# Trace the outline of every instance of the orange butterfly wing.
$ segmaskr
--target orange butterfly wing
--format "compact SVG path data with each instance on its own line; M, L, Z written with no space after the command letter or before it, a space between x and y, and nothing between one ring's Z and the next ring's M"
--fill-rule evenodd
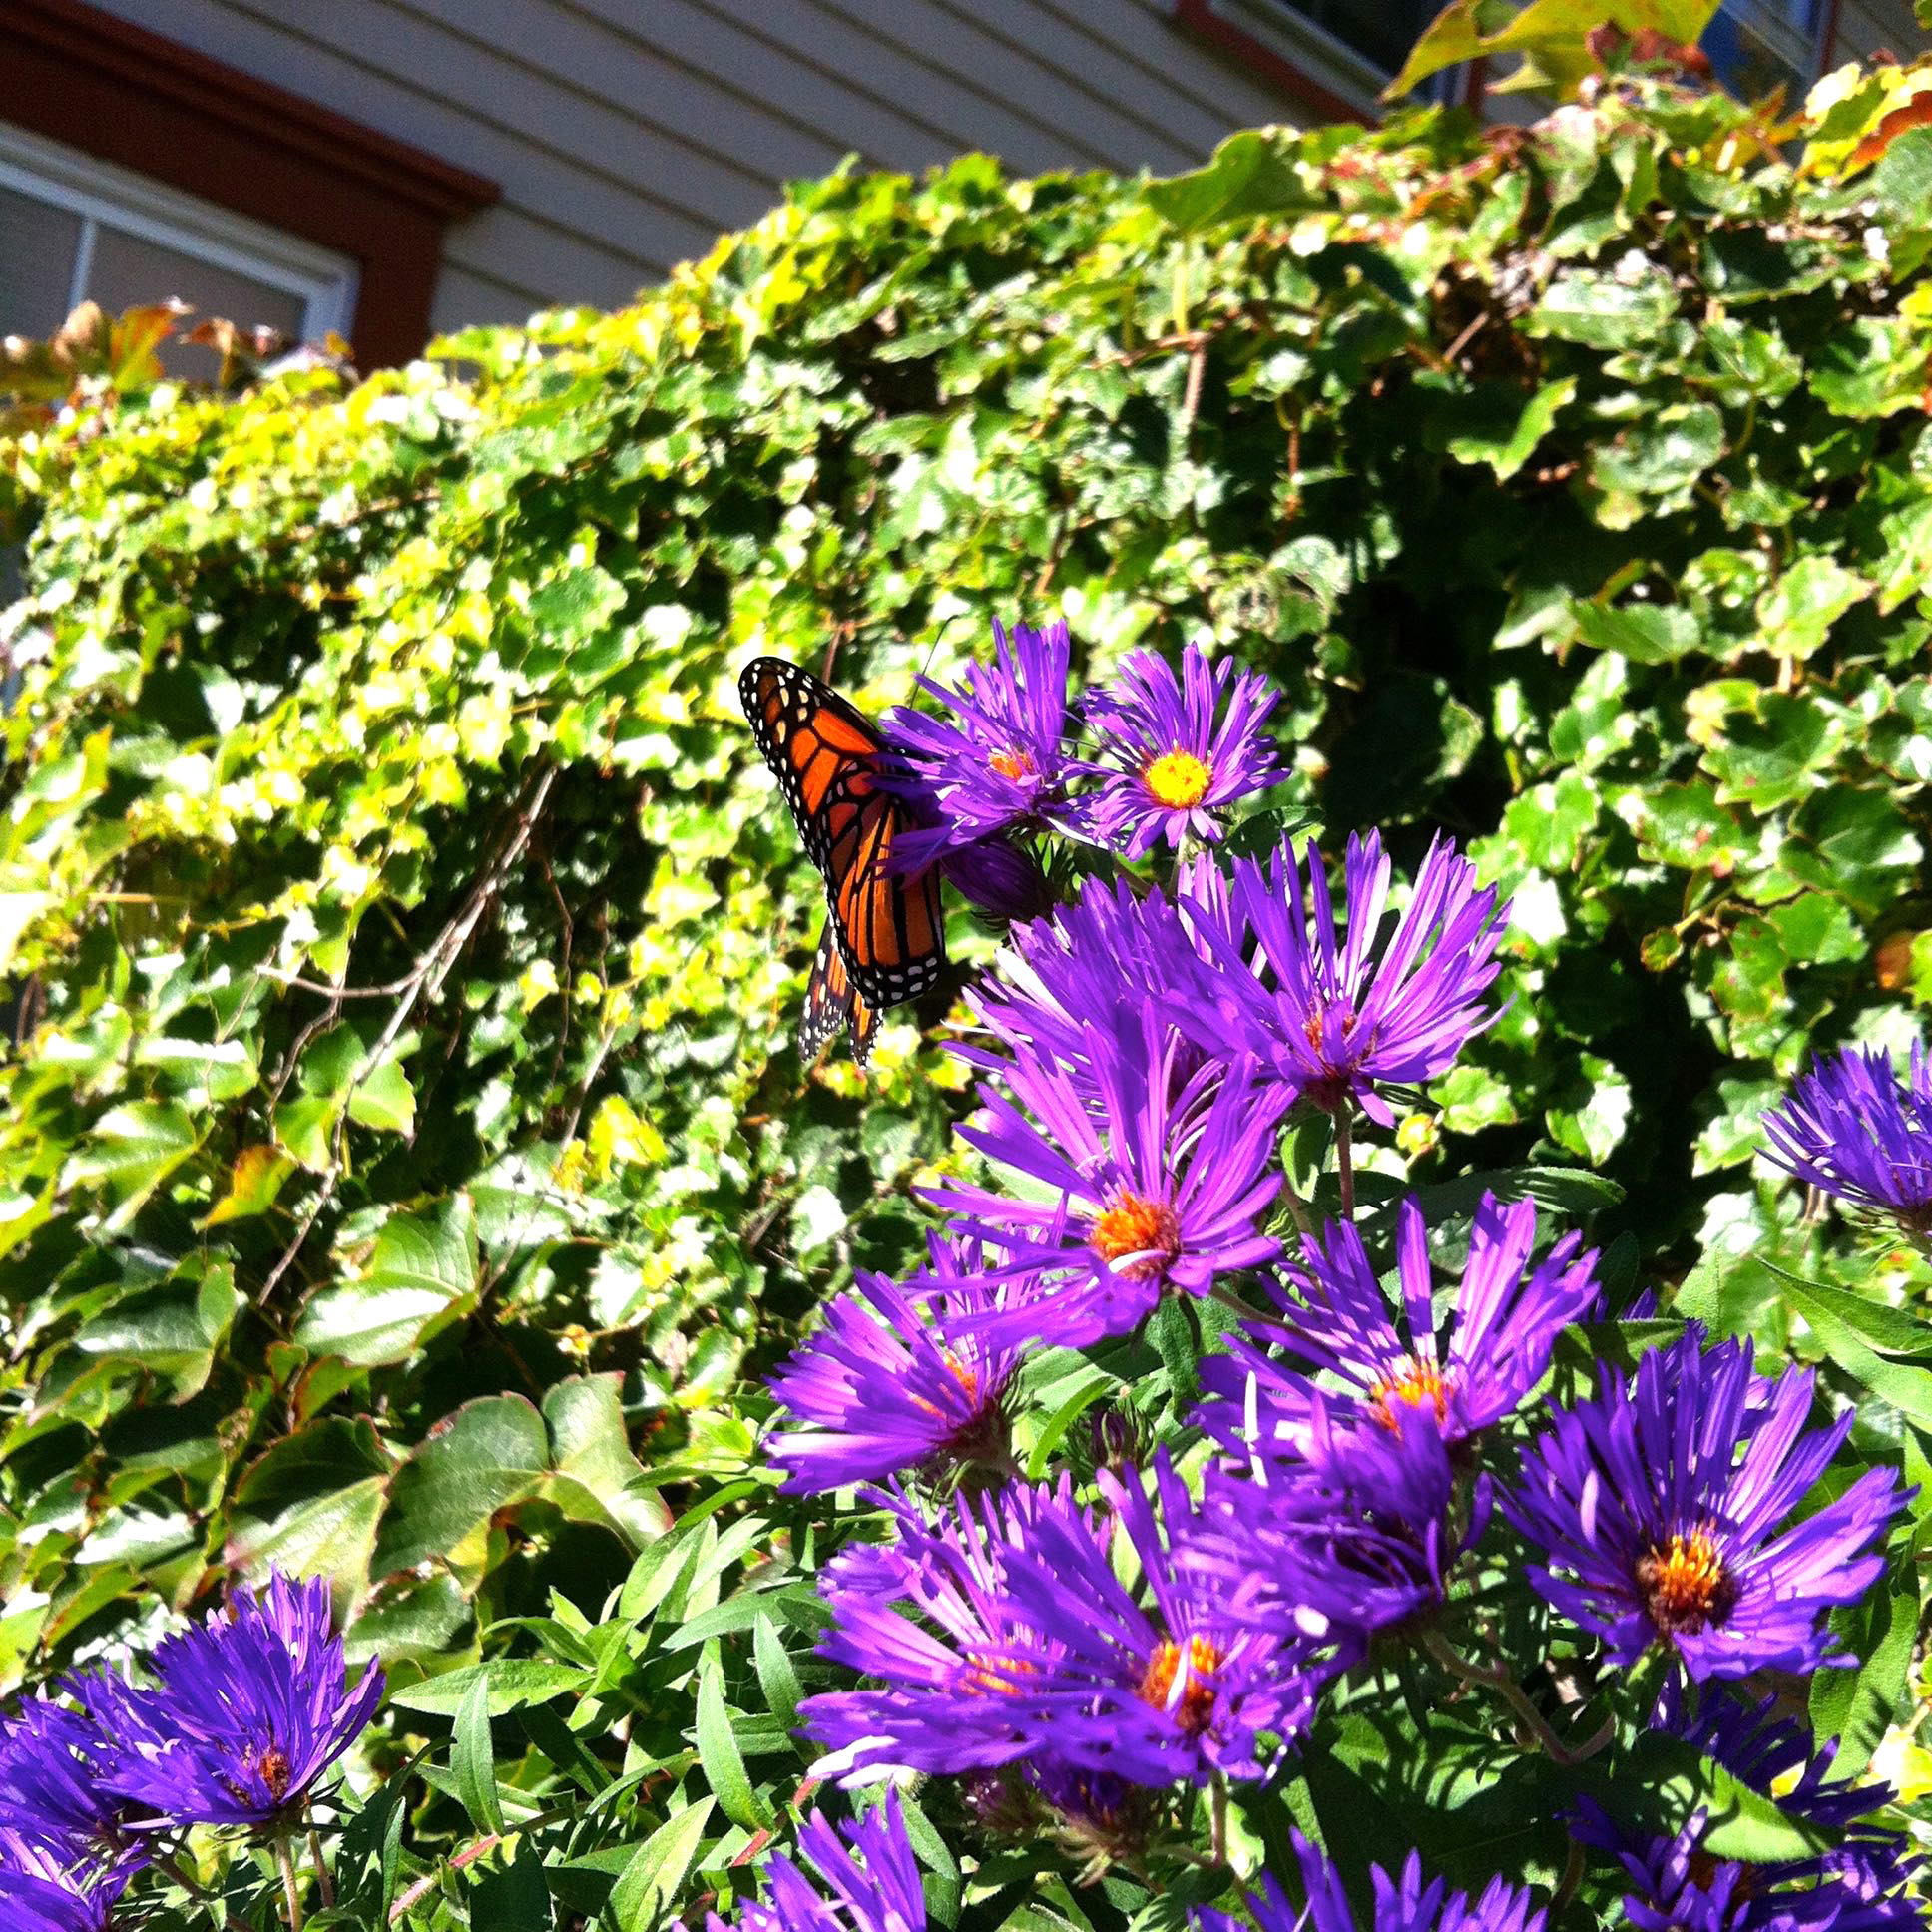
M739 696L761 753L781 786L808 853L826 880L830 930L852 1001L855 1054L862 1034L868 1050L878 1009L913 999L937 982L945 962L937 868L904 877L888 869L895 839L914 822L904 802L877 781L885 744L861 714L826 684L786 661L761 657L746 667L739 680ZM801 1039L813 1038L815 1025L830 1025L811 1050L828 1038L844 1015L833 974L814 967Z
M847 1024L851 1027L853 1060L862 1068L868 1066L878 1026L878 1012L856 994L835 941L833 924L828 920L821 934L808 983L805 1006L798 1030L798 1049L801 1060L811 1061Z

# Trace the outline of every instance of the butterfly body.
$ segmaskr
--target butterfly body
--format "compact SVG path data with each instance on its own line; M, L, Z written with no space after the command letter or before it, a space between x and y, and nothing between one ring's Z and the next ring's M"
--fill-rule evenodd
M739 680L739 696L759 750L778 781L810 858L825 879L829 917L813 967L799 1037L800 1054L809 1059L847 1023L852 1029L854 1057L863 1065L868 1058L880 1010L917 997L938 982L945 960L936 868L905 874L892 868L894 842L916 822L910 804L882 780L890 751L868 720L829 686L797 666L768 656L748 664Z

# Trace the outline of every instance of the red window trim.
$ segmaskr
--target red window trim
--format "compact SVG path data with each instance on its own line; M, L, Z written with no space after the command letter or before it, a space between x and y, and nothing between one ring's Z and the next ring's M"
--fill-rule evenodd
M426 342L445 226L498 200L498 185L77 0L0 0L0 119L352 257L360 266L352 336L357 362L366 368L406 361Z
M1319 123L1358 122L1365 118L1363 109L1341 96L1244 29L1213 11L1212 0L1175 0L1173 18L1179 26L1202 36L1274 85Z

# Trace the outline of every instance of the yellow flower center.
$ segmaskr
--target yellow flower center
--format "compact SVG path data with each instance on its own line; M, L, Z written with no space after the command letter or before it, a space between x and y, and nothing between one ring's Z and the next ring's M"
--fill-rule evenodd
M1698 1633L1708 1625L1721 1626L1735 1602L1737 1587L1726 1571L1709 1528L1700 1526L1688 1536L1674 1533L1664 1545L1653 1545L1635 1564L1635 1577L1653 1625L1664 1637Z
M1399 1426L1394 1407L1397 1402L1411 1406L1432 1405L1438 1424L1446 1421L1451 1385L1439 1364L1412 1356L1400 1369L1379 1379L1369 1395L1374 1419L1392 1431Z
M1188 809L1200 804L1211 781L1212 771L1208 765L1191 753L1177 747L1153 760L1143 771L1143 780L1154 799L1167 809Z
M1021 748L1010 748L993 753L989 760L992 769L1001 775L1016 781L1036 774L1036 765L1027 751Z
M1109 1197L1091 1226L1090 1237L1093 1247L1107 1263L1132 1280L1162 1274L1180 1252L1180 1225L1172 1205L1120 1190Z
M1215 1693L1209 1680L1223 1660L1220 1650L1209 1640L1198 1634L1190 1638L1185 1649L1170 1640L1164 1640L1151 1655L1138 1688L1138 1695L1151 1706L1172 1712L1183 1729L1194 1736L1207 1728L1212 1716ZM1185 1679L1177 1698L1176 1684L1185 1671Z

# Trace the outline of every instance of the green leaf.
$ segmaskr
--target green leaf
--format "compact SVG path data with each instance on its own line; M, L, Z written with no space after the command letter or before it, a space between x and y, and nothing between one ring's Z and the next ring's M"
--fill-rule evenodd
M200 1135L190 1114L177 1102L143 1102L111 1108L94 1123L81 1148L70 1160L62 1180L65 1188L100 1187L113 1208L105 1222L110 1232L126 1225L140 1207L200 1145Z
M482 1397L460 1406L394 1473L372 1560L372 1573L379 1577L439 1558L467 1571L481 1566L482 1539L496 1513L536 1493L548 1464L548 1443L540 1413L521 1395Z
M619 1877L611 1893L609 1908L619 1932L650 1932L677 1902L687 1873L697 1852L716 1801L708 1797L682 1806L638 1849Z
M456 1715L480 1696L482 1709L491 1719L547 1702L565 1693L583 1693L591 1677L582 1667L524 1658L504 1658L450 1672L389 1692L388 1702L402 1708L437 1715Z
M722 1668L714 1654L701 1666L696 1717L696 1740L707 1779L726 1817L747 1829L767 1828L775 1821L770 1806L751 1786L724 1702Z
M568 1516L611 1527L634 1548L640 1548L668 1528L670 1515L659 1497L629 1488L644 1471L631 1451L619 1397L620 1376L610 1374L575 1378L555 1383L544 1396L543 1413L550 1432L552 1470L547 1487L551 1497Z
M1522 323L1528 333L1607 350L1619 350L1654 339L1678 313L1678 293L1667 272L1647 264L1627 279L1590 268L1569 269L1557 277Z
M488 1685L480 1680L471 1685L453 1718L450 1762L460 1799L478 1830L502 1834L506 1828L497 1782L488 1708Z
M1873 1596L1868 1606L1854 1606L1851 1614L1863 1628L1858 1633L1863 1659L1856 1669L1821 1669L1812 1678L1808 1709L1818 1742L1837 1740L1834 1775L1853 1779L1861 1772L1893 1723L1906 1711L1910 1702L1909 1674L1919 1626L1920 1606L1915 1591Z
M1707 1823L1699 1847L1713 1857L1763 1863L1805 1858L1831 1845L1831 1832L1781 1808L1773 1800L1683 1741L1653 1729L1641 1735L1616 1784L1624 1813L1642 1828L1672 1836L1697 1810L1706 1813Z
M1169 225L1190 236L1221 224L1293 213L1321 207L1323 201L1303 175L1277 134L1244 130L1222 141L1204 168L1149 184L1141 191L1147 204Z
M361 1277L322 1291L309 1302L295 1328L295 1341L315 1352L332 1354L363 1368L405 1361L431 1333L470 1312L480 1278L473 1214L468 1203L459 1197L446 1205L438 1220L407 1214L392 1215L383 1225Z
M1782 1283L1785 1297L1805 1321L1832 1362L1868 1392L1919 1424L1932 1427L1932 1370L1891 1361L1874 1352L1846 1316L1844 1292L1829 1289L1774 1270Z
M768 1709L786 1730L792 1727L803 1690L794 1666L781 1641L775 1624L769 1615L759 1615L753 1626L754 1660L761 1690Z
M270 1146L258 1144L243 1149L235 1159L228 1190L199 1224L205 1230L233 1220L264 1213L273 1205L285 1180L293 1170L296 1163Z
M1577 378L1566 375L1541 384L1526 396L1505 389L1506 405L1494 411L1490 422L1484 429L1471 429L1448 438L1447 451L1461 463L1487 462L1500 482L1515 476L1553 426L1558 412L1577 395Z
M388 1492L390 1461L368 1419L330 1417L277 1442L248 1467L238 1484L231 1515L227 1560L257 1581L274 1565L292 1576L327 1575L354 1596L366 1586L376 1529Z
M1826 556L1815 554L1802 557L1789 567L1758 600L1757 615L1765 648L1780 655L1806 659L1822 645L1833 624L1854 604L1871 593L1872 583Z

